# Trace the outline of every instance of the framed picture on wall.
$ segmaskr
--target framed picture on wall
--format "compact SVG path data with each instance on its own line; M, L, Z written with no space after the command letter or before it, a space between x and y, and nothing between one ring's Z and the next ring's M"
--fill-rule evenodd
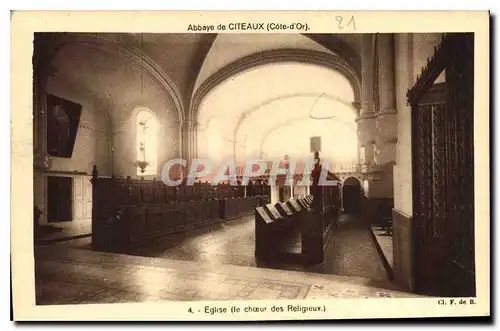
M57 157L71 158L73 151L79 124L83 105L49 94L47 96L47 151L49 155Z

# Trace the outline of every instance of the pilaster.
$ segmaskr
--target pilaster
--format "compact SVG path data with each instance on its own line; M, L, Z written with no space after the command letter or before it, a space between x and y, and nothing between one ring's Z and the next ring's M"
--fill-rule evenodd
M370 164L374 163L375 126L376 117L374 111L374 78L375 74L374 69L374 38L373 34L363 34L361 42L362 78L361 101L361 108L358 116L356 120L358 124L358 140L360 149L364 147L364 157L361 156L365 164Z
M52 62L55 52L41 35L36 35L34 41L33 72L33 145L34 195L34 203L42 213L39 218L39 224L43 224L47 222L47 189L45 172L51 168L51 159L47 151L47 84L49 79L56 71L51 62Z
M379 34L377 37L377 43L378 100L379 108L376 113L376 119L375 160L377 164L382 165L396 161L396 148L398 131L397 130L397 117L395 87L395 62L394 57L395 53L394 42L394 34Z
M197 157L197 146L198 122L191 120L186 120L181 123L181 138L182 146L181 153L182 151L182 156L187 162L187 167L186 171L188 170L191 164L193 159Z

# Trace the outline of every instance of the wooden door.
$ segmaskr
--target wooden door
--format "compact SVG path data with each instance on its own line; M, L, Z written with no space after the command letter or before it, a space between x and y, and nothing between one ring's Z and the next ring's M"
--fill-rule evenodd
M73 216L72 204L73 200L73 181L71 177L48 176L47 178L48 188L48 221L50 222L73 221Z
M412 106L413 199L414 219L414 239L415 247L414 272L416 290L421 293L440 296L475 296L474 249L474 180L473 157L473 34L453 34L447 36L410 94L410 102ZM437 77L445 79L440 83L436 83Z
M74 213L74 219L90 219L92 210L92 187L89 178L85 176L81 177L77 177L73 179L74 183L73 188L74 186L73 195L74 199L73 203Z

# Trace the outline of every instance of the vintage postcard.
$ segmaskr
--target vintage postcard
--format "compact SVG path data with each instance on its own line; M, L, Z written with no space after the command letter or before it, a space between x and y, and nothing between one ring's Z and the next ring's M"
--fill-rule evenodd
M87 12L15 12L11 13L12 149L12 200L11 239L13 305L15 321L48 320L256 321L265 320L319 320L434 317L490 316L489 12Z

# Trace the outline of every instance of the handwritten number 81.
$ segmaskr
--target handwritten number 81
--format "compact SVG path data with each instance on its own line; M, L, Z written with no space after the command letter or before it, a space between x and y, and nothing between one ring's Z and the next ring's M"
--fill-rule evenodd
M351 16L347 18L345 18L342 16L336 16L335 18L338 23L338 26L341 30L345 28L352 27L353 31L354 30L356 29L354 16Z

